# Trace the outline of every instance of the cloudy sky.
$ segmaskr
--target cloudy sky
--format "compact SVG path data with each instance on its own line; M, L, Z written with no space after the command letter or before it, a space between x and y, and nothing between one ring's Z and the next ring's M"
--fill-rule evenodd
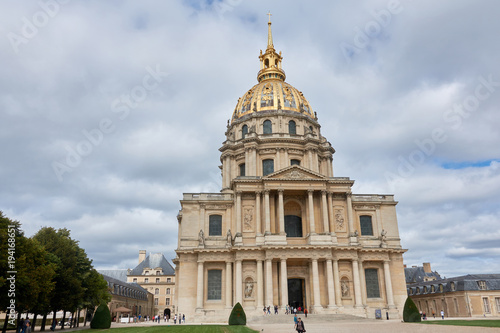
M175 256L178 211L183 192L216 192L220 191L219 152L227 122L240 96L256 83L259 49L266 49L268 11L272 12L274 46L283 52L287 81L303 92L318 115L323 134L335 147L334 174L356 180L353 193L395 194L402 245L409 251L403 256L409 266L431 261L433 269L448 277L470 273L500 273L500 38L499 1L253 1L245 0L127 1L9 0L0 2L0 148L0 208L8 217L19 220L29 237L42 226L67 227L99 268L133 268L137 263L138 251L163 252L169 260Z

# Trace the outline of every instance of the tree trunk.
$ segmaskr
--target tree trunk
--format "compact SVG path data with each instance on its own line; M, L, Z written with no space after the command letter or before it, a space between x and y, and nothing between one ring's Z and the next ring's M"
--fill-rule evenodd
M18 314L17 319L16 326L17 324L16 329L16 333L19 333L20 331L20 329L21 325L20 327L21 314L19 311Z
M33 332L35 331L35 327L37 318L37 313L35 313L33 318L33 322L32 323L31 328Z
M53 324L54 326L54 332L57 327L57 323L56 312L54 309L53 314L53 320L51 324L51 328ZM54 324L55 321L55 326Z
M47 314L46 312L43 316L41 326L40 331L45 331L46 320L47 318Z
M79 327L79 323L80 313L81 309L79 307L77 314L77 322L76 327Z
M66 310L63 310L63 317L61 321L61 330L63 330L65 328L64 325L66 317L65 318L66 314Z

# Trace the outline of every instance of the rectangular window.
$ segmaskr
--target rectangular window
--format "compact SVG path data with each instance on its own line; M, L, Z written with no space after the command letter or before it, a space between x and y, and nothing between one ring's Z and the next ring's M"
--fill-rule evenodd
M210 215L209 218L209 236L221 236L222 234L222 216L220 215Z
M167 283L171 283L171 278L167 278Z
M147 278L145 278L144 282L147 283L149 283L149 279Z
M365 269L366 290L367 294L367 298L380 298L380 294L378 276L378 270L376 269Z
M371 216L363 215L365 216L360 216L360 221L361 235L364 236L370 235L371 237L373 234L372 222L372 218Z
M160 278L156 278L156 283L160 283Z
M207 299L210 300L220 300L222 299L221 295L222 279L221 281L222 275L222 271L220 270L208 270L207 279L208 277L207 294Z
M500 315L500 297L496 297L495 300L497 313L499 313Z
M459 313L459 309L458 302L456 298L454 298L455 311L458 316Z
M154 305L158 305L158 298L155 298L154 301Z
M485 297L483 297L483 303L484 309L484 313L490 313L490 311L489 298Z
M133 278L133 283L137 283L137 278Z
M166 304L167 306L170 305L170 298L166 298Z
M263 167L263 176L265 176L274 172L274 160L270 159L266 159L265 161L264 159L262 163Z
M245 163L243 163L239 165L240 172L240 176L244 176L246 175L245 172Z
M486 282L487 281L477 281L478 287L481 290L485 290L487 289Z

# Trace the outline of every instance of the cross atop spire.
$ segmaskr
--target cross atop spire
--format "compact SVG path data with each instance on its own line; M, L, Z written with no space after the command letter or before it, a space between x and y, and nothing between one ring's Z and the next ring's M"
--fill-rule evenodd
M269 16L268 27L268 43L267 48L270 49L274 49L272 37L271 26L271 15L270 10L267 15Z

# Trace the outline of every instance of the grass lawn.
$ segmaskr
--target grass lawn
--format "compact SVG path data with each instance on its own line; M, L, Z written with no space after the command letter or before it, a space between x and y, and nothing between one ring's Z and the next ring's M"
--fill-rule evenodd
M422 321L421 323L425 324L436 325L444 325L465 326L469 326L492 327L500 327L500 320L434 320L432 321Z
M92 332L124 333L175 333L179 332L186 333L253 333L258 332L245 326L238 326L216 325L181 325L177 326L173 325L171 326L149 327L114 328L103 330L92 330Z

